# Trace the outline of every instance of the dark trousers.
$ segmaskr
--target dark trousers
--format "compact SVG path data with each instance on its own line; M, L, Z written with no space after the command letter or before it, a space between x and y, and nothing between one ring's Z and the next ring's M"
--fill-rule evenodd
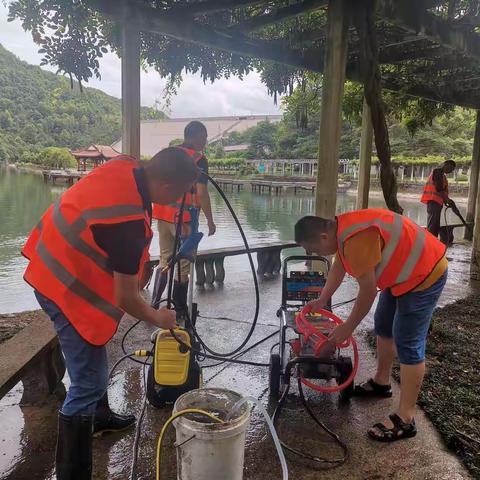
M431 233L437 238L440 230L440 226L441 214L443 207L443 205L433 201L429 201L427 204L427 212L428 216L427 223L427 230Z

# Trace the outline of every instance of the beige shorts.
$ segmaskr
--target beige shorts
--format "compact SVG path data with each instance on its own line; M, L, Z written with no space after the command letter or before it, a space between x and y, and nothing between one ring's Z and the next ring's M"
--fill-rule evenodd
M172 256L174 247L176 225L162 220L157 220L157 226L159 235L160 251L160 264L162 268L166 266L170 257ZM180 280L182 283L188 281L190 270L190 262L187 260L180 260ZM178 278L176 273L175 280Z

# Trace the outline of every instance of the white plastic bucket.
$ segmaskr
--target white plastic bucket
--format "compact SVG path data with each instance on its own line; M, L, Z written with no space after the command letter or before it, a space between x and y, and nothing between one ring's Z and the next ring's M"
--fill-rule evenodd
M245 436L250 417L250 406L246 403L241 406L239 413L225 424L216 423L207 418L198 417L192 420L192 415L180 417L174 421L176 433L178 480L242 480L243 476ZM197 408L216 415L221 419L225 419L227 415L242 396L234 391L217 388L206 388L191 391L179 397L174 406L174 413L190 408Z

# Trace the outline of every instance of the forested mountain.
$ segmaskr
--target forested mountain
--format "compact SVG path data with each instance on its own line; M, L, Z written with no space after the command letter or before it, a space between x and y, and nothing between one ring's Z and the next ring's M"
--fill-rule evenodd
M76 83L71 87L70 81L65 77L56 75L24 62L0 45L0 161L6 159L11 162L27 159L44 147L65 147L74 149L88 146L92 143L103 144L110 144L121 135L121 101L96 89L84 88L82 93ZM146 107L142 109L142 118L167 118L162 112Z

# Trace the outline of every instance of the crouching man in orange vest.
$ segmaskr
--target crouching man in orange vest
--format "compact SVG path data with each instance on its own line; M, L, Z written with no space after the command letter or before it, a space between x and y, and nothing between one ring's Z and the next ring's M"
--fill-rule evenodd
M440 231L441 218L441 214L444 204L448 206L454 206L455 204L449 197L447 174L453 172L456 167L456 163L452 160L446 160L441 167L434 169L428 178L421 198L421 202L427 205L427 215L428 213L427 227L428 231L437 237Z
M209 236L214 235L216 228L213 218L208 190L208 178L203 174L208 174L208 162L203 152L207 142L207 130L204 124L198 121L192 121L184 128L184 143L178 146L188 154L201 171L196 183L191 192L186 194L183 218L184 226L184 233L188 233L188 226L191 219L189 211L190 207L198 208L202 210L207 220ZM181 197L168 204L153 204L153 218L158 219L158 226L160 249L160 265L162 269L167 266L173 254L176 229L176 224L179 220L179 212L183 198ZM187 309L187 299L190 265L188 260L182 259L180 263L180 271L174 283L172 296L176 309L179 318L185 317ZM153 305L157 305L166 286L168 276L165 272L159 278L154 289Z
M108 370L105 344L113 337L125 312L160 328L174 328L176 321L175 312L165 309L155 310L141 298L140 283L152 236L151 223L151 202L170 203L190 189L197 178L198 170L186 153L179 148L167 148L142 165L131 157L121 155L94 170L65 192L57 202L48 209L32 232L22 252L29 262L23 278L34 288L40 305L52 320L60 341L71 383L67 396L59 414L56 460L56 479L61 480L87 480L91 478L92 464L92 433L100 399L104 398L108 383ZM133 424L134 420L115 415L113 423L117 426Z
M400 359L401 393L398 408L384 422L376 424L367 432L372 439L387 442L415 436L417 432L414 419L415 409L425 370L425 345L432 314L446 281L448 264L445 255L445 246L426 230L405 217L384 209L366 209L338 215L333 221L313 216L304 217L295 225L295 240L304 248L319 255L337 255L319 299L311 302L314 311L323 308L341 284L346 273L356 278L359 286L358 297L346 322L335 329L330 336L331 343L340 344L350 336L369 311L377 295L377 288L382 289L374 317L375 330L377 338L377 370L375 375L366 382L357 386L354 394L361 396L387 398L392 396L390 381L392 365L395 355Z

